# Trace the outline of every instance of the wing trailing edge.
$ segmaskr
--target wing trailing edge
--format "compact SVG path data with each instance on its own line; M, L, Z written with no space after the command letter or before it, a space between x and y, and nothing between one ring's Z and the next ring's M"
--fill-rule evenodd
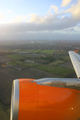
M75 71L78 78L79 80L80 78L80 55L73 51L69 51L69 55L72 63Z

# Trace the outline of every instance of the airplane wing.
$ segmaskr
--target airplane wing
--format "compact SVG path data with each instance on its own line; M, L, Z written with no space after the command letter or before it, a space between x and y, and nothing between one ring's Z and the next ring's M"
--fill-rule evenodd
M80 55L73 51L69 51L69 55L74 68L78 78L80 78Z

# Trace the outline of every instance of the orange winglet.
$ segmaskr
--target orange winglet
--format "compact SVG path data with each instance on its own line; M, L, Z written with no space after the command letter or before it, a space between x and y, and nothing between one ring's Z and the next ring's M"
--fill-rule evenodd
M76 50L74 52L76 53L80 50Z

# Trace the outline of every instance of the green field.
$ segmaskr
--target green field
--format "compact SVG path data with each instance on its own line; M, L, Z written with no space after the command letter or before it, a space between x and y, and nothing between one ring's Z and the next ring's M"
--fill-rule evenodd
M39 53L51 54L53 54L54 50L43 50Z
M63 50L58 51L60 50L41 50L40 53L49 54L56 54L54 53L59 54L63 55L67 53Z
M36 53L45 54L49 54L50 55L54 53L61 54L62 55L66 53L64 50L59 50L61 51L57 50L43 50L39 49L35 50L34 49L28 50L30 49L24 49L26 50L21 50L18 52L23 52Z
M64 57L59 57L49 56L47 57L41 57L40 59L47 61L46 64L52 64L53 62L54 65L58 65L62 63L70 61L70 58L68 56Z
M57 60L53 62L48 64L48 66L56 66L61 64L65 62L64 61L58 60Z
M42 50L35 50L32 52L37 53L38 53Z
M66 62L70 61L70 57L68 56L64 56L66 57L63 56L61 57L57 57L56 60L60 61L58 60Z
M21 50L18 52L26 52L30 51L26 49L25 50Z
M46 71L54 74L59 75L63 77L66 77L74 72L74 70L69 68L59 66L51 67L41 65L37 65L36 67L35 65L35 68L40 69L44 71Z
M18 65L14 62L10 62L7 64L12 65Z
M6 57L13 59L18 59L23 58L23 56L17 55L6 55Z
M32 52L33 54L34 49L28 50L29 49L24 49L26 50L22 50L18 52Z
M29 67L27 68L31 67L34 67L36 65L33 63L28 63L21 61L13 61L15 62L10 62L9 65L21 65L25 67Z
M11 58L15 60L16 58L16 61L11 62L8 64L13 65L21 65L28 68L32 67L33 68L40 69L44 71L48 71L47 72L59 75L63 77L65 77L73 73L75 71L69 68L59 66L60 64L70 61L70 60L69 56L61 56L55 57L55 55L50 55L55 51L53 50L41 50L43 51L39 50L29 50L32 52L33 51L35 53L40 52L42 54L43 53L50 54L45 56L46 57L43 56L39 58L34 59L34 56L32 60L36 61L34 62L36 63L29 63L24 61L25 59L24 58L26 57L23 58L23 56L15 55L8 55L7 57ZM40 61L44 61L42 64L36 64L37 61L40 63ZM24 59L20 59L22 58Z
M26 52L35 53L39 53L43 54L41 53L49 54L53 54L53 52L60 52L57 50L39 50L41 49L36 50L32 49L31 50L25 49L27 50L22 50L18 52Z
M74 70L69 68L58 66L60 64L64 62L65 61L57 61L53 62L54 65L51 64L50 66L50 64L46 66L47 65L37 65L34 63L28 63L20 61L15 61L8 64L13 65L20 65L24 66L28 68L33 68L40 69L44 71L58 75L63 76L61 77L66 77L74 72Z

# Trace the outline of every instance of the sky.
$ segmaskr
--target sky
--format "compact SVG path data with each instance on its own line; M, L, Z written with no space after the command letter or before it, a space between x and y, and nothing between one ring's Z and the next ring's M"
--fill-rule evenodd
M80 40L80 0L0 0L0 40Z

